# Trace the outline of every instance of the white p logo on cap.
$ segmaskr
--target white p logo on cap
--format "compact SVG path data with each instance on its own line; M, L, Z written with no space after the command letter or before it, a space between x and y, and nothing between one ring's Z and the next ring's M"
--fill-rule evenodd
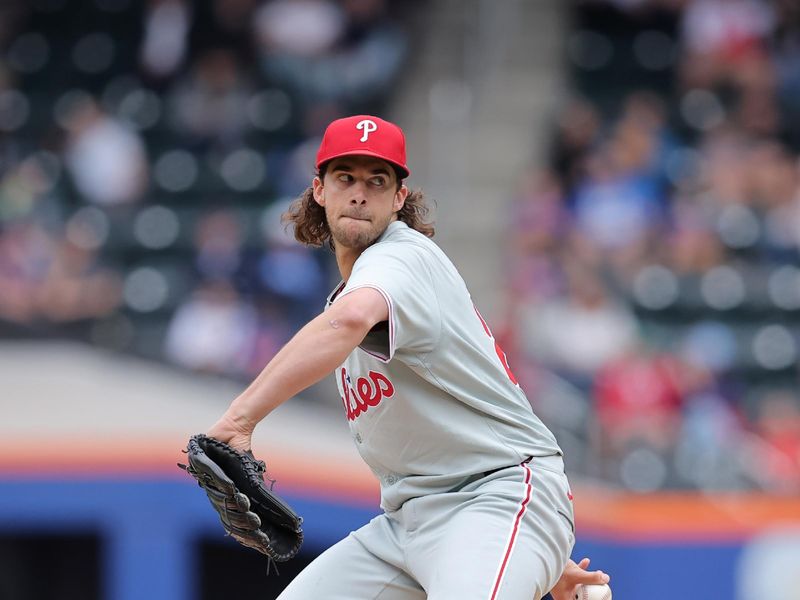
M355 125L358 130L363 130L363 134L359 141L366 142L368 139L369 134L377 130L377 124L373 121L369 119L365 119L360 121Z

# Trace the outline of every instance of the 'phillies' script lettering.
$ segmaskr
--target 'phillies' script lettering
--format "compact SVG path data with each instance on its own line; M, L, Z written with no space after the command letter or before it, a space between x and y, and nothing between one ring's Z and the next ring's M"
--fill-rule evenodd
M344 367L340 372L343 394L342 399L348 420L352 421L370 408L378 405L384 397L388 398L394 395L394 387L387 377L380 373L373 371L369 371L368 378L360 377L356 380L355 390L351 384L351 379Z

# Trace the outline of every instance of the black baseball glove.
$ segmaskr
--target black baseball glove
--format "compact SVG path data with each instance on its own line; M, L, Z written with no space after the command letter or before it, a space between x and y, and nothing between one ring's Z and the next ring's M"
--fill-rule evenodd
M297 554L303 541L302 520L264 481L265 463L254 458L251 452L241 452L222 442L202 434L191 436L185 451L188 456L188 465L177 464L193 476L206 493L213 507L218 513L226 532L242 544L255 549L278 562L289 560Z

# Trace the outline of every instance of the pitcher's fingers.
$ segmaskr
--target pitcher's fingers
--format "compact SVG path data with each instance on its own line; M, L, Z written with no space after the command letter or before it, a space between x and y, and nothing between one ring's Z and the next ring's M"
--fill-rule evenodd
M579 584L590 585L596 585L606 583L610 580L610 577L602 571L598 570L596 571L580 571L575 574L574 581Z

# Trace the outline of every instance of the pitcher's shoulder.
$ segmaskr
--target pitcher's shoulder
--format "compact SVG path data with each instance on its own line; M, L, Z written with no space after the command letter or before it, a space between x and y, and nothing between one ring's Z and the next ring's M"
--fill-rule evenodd
M420 254L434 252L441 252L436 244L426 236L406 226L402 227L393 227L375 243L364 251L364 254L378 254L387 252L398 253L416 253Z

